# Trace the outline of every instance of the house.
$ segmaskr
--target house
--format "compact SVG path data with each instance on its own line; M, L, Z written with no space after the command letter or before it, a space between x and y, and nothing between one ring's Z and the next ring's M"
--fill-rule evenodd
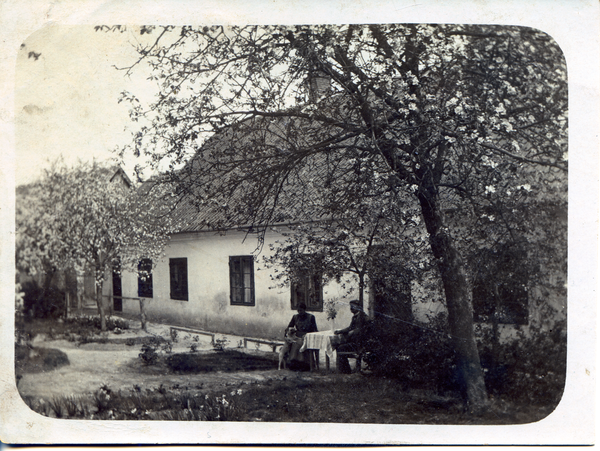
M315 316L319 330L346 327L352 318L347 304L351 299L359 297L358 282L344 285L334 280L324 284L320 273L309 271L287 286L279 286L273 278L286 268L266 263L277 245L295 225L284 215L264 229L264 236L240 220L236 226L222 227L209 226L220 223L214 210L202 210L190 202L181 202L173 212L180 225L179 231L172 236L160 261L152 262L144 259L140 263L140 271L151 271L151 276L145 277L131 273L115 274L105 289L105 295L122 296L122 300L116 299L113 310L136 315L140 312L139 298L143 299L148 320L220 333L268 339L280 339L299 302L304 301ZM399 321L428 321L429 317L445 312L444 297L439 284L434 281L420 281L404 279L396 273L391 284L373 274L368 274L365 289L364 308L372 317L376 314L394 317ZM554 309L565 314L566 298L555 292L544 292L543 286L536 286L529 292L519 290L511 306L499 308L501 336L511 336L519 328L541 321L536 305L541 301L549 302ZM475 319L483 327L492 322L485 305L475 286ZM333 304L338 311L335 320L329 320L327 306ZM388 271L403 271L396 266L391 265Z
M284 164L294 159L293 143L281 138L293 129L300 140L306 135L323 133L313 122L299 120L295 123L285 118L263 120L267 122L254 126L259 119L253 117L214 136L204 144L206 158L199 162L193 157L178 174L189 187L202 186L202 190L211 190L206 197L219 204L218 208L183 198L172 211L180 226L165 250L164 256L159 262L141 261L140 271L152 269L151 278L126 273L113 280L113 287L122 288L123 305L114 305L115 310L137 314L140 308L138 298L143 298L149 320L191 327L222 333L231 333L253 337L281 338L299 300L305 301L310 312L315 314L319 329L346 327L351 317L347 304L350 299L359 297L358 283L347 285L333 280L323 285L320 273L306 273L286 287L278 286L274 279L284 268L265 264L265 259L273 255L272 249L294 225L324 219L319 197L332 183L321 168L331 163L323 156L310 157L301 169L290 172L291 181L278 190L278 209L271 215L245 211L256 192L245 191L243 186L224 186L221 180L198 180L194 169L197 164L213 164L210 158L219 152L255 152L254 143L260 142L278 150L277 158ZM439 283L394 276L395 282L390 284L385 277L367 274L365 309L368 313L390 316L400 321L427 321L431 315L445 312L444 297ZM530 281L519 281L519 289L503 288L501 304L490 311L489 295L474 280L475 320L485 327L489 323L498 323L506 336L533 322L541 323L540 306L545 303L564 317L567 297L560 291L544 292L545 280L537 279L532 287L526 286ZM338 315L334 322L327 319L327 304L337 303ZM318 76L313 84L327 91L328 81ZM341 121L348 118L342 101L336 111ZM557 280L566 277L561 269L548 276ZM387 264L391 272L403 272L396 264ZM108 285L106 295L117 295L118 291ZM265 182L269 183L269 173L261 174ZM249 225L258 223L262 229L258 230ZM565 215L560 225L566 227Z

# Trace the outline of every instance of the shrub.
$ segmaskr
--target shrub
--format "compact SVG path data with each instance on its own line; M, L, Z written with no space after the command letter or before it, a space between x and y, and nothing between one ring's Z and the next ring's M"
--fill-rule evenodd
M224 336L223 335L221 339L216 339L213 344L213 347L215 351L220 352L224 352L226 347L229 342L229 340Z
M457 391L460 387L457 374L456 357L448 332L447 320L445 314L440 314L426 323L413 322L413 324L399 323L391 319L378 319L371 324L363 339L363 345L365 350L364 361L370 371L375 375L395 378L401 381L406 389L411 388L429 389L439 392Z
M146 365L153 365L158 363L160 356L159 352L164 352L168 354L172 353L172 342L168 341L161 337L157 336L152 336L148 342L143 344L139 356Z
M15 367L18 374L27 373L35 373L53 370L62 366L70 364L68 357L64 352L58 349L48 348L43 347L37 348L32 348L28 346L15 344Z
M58 349L46 348L43 353L42 349L39 349L39 352L43 354L43 361L45 368L50 369L54 369L66 365L70 364L68 357L64 352Z
M65 405L64 398L60 397L54 397L48 403L56 418L62 418L66 416L67 412L67 410Z
M545 332L537 328L530 327L528 333L520 331L516 339L506 343L492 343L489 337L485 336L480 345L480 355L485 372L486 386L491 394L506 397L513 401L526 404L541 406L555 407L561 399L565 383L566 371L566 322L562 321L556 324L550 332Z
M144 344L141 349L139 356L142 361L147 365L153 365L157 363L159 358L159 355L156 350L156 346L153 344Z
M65 292L55 287L50 287L45 290L41 289L35 282L29 281L22 284L21 288L23 293L23 311L26 316L38 318L57 318L63 315L65 311Z
M172 351L173 345L171 341L166 341L162 343L160 347L161 351L166 352L164 353L170 354Z
M94 393L93 398L93 403L96 409L97 413L102 413L109 410L110 401L111 401L112 390L105 384L104 384Z

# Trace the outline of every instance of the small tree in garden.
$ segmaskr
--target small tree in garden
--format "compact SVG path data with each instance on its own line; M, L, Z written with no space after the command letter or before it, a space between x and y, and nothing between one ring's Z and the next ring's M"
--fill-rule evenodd
M171 222L161 202L157 202L147 193L141 194L135 189L114 179L115 169L95 163L91 164L81 162L69 168L62 160L57 160L37 183L31 186L28 195L17 208L17 250L16 261L19 268L34 274L38 271L75 269L81 272L88 270L93 271L96 283L96 299L101 319L101 330L106 331L106 315L102 298L102 289L106 274L118 263L123 270L137 271L140 258L156 258L161 254L171 229Z
M353 287L358 286L358 300L364 301L369 279L382 273L385 265L395 260L396 265L401 263L401 270L407 273L423 272L429 257L426 238L418 213L409 202L403 200L397 195L380 196L357 196L352 206L343 211L339 208L333 209L328 213L329 219L293 225L277 230L285 237L270 244L271 254L264 257L265 262L275 268L274 279L283 286L294 279L297 274L310 270L323 276L324 282L335 280L342 284L342 288L347 289L346 296L357 297ZM410 259L402 257L411 255Z

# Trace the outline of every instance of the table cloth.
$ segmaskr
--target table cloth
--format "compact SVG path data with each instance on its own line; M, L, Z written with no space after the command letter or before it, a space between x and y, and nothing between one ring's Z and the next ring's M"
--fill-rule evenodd
M300 350L302 352L306 350L319 350L324 352L328 357L332 357L334 351L333 346L339 338L339 336L334 334L333 330L324 331L309 333L307 333L304 338L304 343Z

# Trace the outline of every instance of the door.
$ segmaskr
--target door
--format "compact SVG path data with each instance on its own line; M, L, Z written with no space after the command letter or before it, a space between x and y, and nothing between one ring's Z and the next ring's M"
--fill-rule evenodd
M373 304L372 308L375 317L387 321L403 323L412 323L413 318L410 286L410 282L404 280L396 275L396 277L392 276L377 278L372 281Z
M120 268L120 266L113 267L112 277L113 297L113 310L117 312L122 312L122 289L120 272Z

